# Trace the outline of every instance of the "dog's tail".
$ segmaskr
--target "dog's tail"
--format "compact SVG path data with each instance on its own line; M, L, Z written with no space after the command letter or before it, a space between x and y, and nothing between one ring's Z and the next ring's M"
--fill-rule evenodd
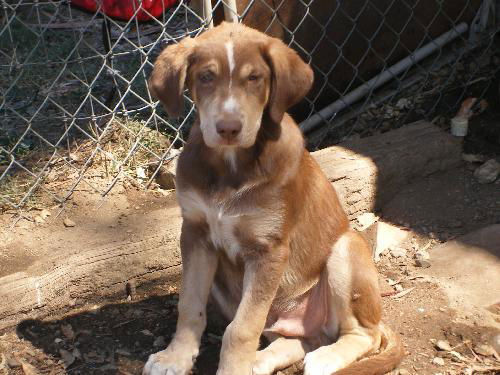
M405 355L405 351L399 334L395 333L393 330L381 323L380 327L382 335L382 341L380 350L380 353L354 363L345 368L334 373L334 375L383 375L395 369Z

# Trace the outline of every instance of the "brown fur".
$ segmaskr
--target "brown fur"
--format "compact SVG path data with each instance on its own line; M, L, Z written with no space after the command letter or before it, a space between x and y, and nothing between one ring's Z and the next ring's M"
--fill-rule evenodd
M380 328L381 304L376 271L366 242L357 234L350 231L347 218L333 188L304 146L304 139L296 124L285 111L305 96L312 83L312 69L280 41L240 25L224 24L192 40L184 40L179 45L167 48L159 57L150 80L151 89L172 116L181 112L183 85L188 87L200 113L179 160L177 174L177 190L184 220L181 242L184 272L179 304L179 317L176 335L167 349L152 356L146 365L144 374L155 375L168 368L176 374L187 374L198 351L201 334L206 324L205 306L211 284L214 299L231 323L224 334L218 375L249 374L253 365L266 360L265 355L255 356L259 339L270 317L289 312L309 295L324 296L330 318L325 322L339 335L338 342L318 348L341 361L345 354L348 362L336 365L348 372L350 362L378 349L381 340L389 339L388 349L379 355L353 365L361 374L395 368L401 357L401 344L393 333ZM306 355L306 373L324 359L319 351L310 351L319 346L320 338L298 338L293 340L282 337L274 346L293 348L295 354L276 363L276 368ZM229 116L242 124L241 132L230 146L215 132L216 122ZM313 293L320 284L327 286L324 293ZM262 113L261 121L255 122L254 113ZM205 280L199 286L196 279Z

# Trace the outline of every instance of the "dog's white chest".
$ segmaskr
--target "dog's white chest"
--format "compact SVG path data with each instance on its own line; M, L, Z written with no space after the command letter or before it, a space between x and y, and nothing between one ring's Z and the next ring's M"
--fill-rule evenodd
M179 193L178 198L183 214L186 219L201 220L205 220L209 227L209 232L210 239L214 246L219 249L224 249L228 257L234 262L240 249L238 241L234 234L235 228L239 221L240 215L230 211L222 205L204 198L195 192L191 191Z

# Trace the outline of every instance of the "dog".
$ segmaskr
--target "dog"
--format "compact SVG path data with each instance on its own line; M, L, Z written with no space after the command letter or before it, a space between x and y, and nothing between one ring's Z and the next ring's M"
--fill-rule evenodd
M144 375L189 375L199 351L201 337L206 325L206 305L210 297L229 323L224 333L217 375L260 375L269 374L304 359L304 373L308 375L347 374L368 375L384 374L397 366L404 354L400 338L381 322L381 301L377 274L368 244L357 232L352 231L334 189L305 147L301 130L285 111L305 97L313 82L313 71L297 54L280 40L240 24L223 23L195 38L187 38L165 49L156 60L149 82L151 93L161 101L170 116L179 116L183 111L183 92L186 86L199 112L177 164L176 189L183 220L180 242L183 267L176 333L166 349L150 356L143 370ZM271 344L257 352L262 333Z

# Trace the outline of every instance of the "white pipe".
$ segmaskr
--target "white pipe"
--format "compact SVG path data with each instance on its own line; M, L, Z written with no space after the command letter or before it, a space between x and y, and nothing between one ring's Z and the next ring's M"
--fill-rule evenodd
M415 52L379 74L359 87L352 91L344 97L327 106L300 124L300 126L304 133L310 132L321 124L321 122L359 100L371 91L381 86L401 73L430 55L435 51L467 31L469 26L465 23L460 24L417 50Z
M237 9L236 0L224 0L223 5L224 3L224 8L225 20L228 22L233 22L237 23L238 21L238 14Z

